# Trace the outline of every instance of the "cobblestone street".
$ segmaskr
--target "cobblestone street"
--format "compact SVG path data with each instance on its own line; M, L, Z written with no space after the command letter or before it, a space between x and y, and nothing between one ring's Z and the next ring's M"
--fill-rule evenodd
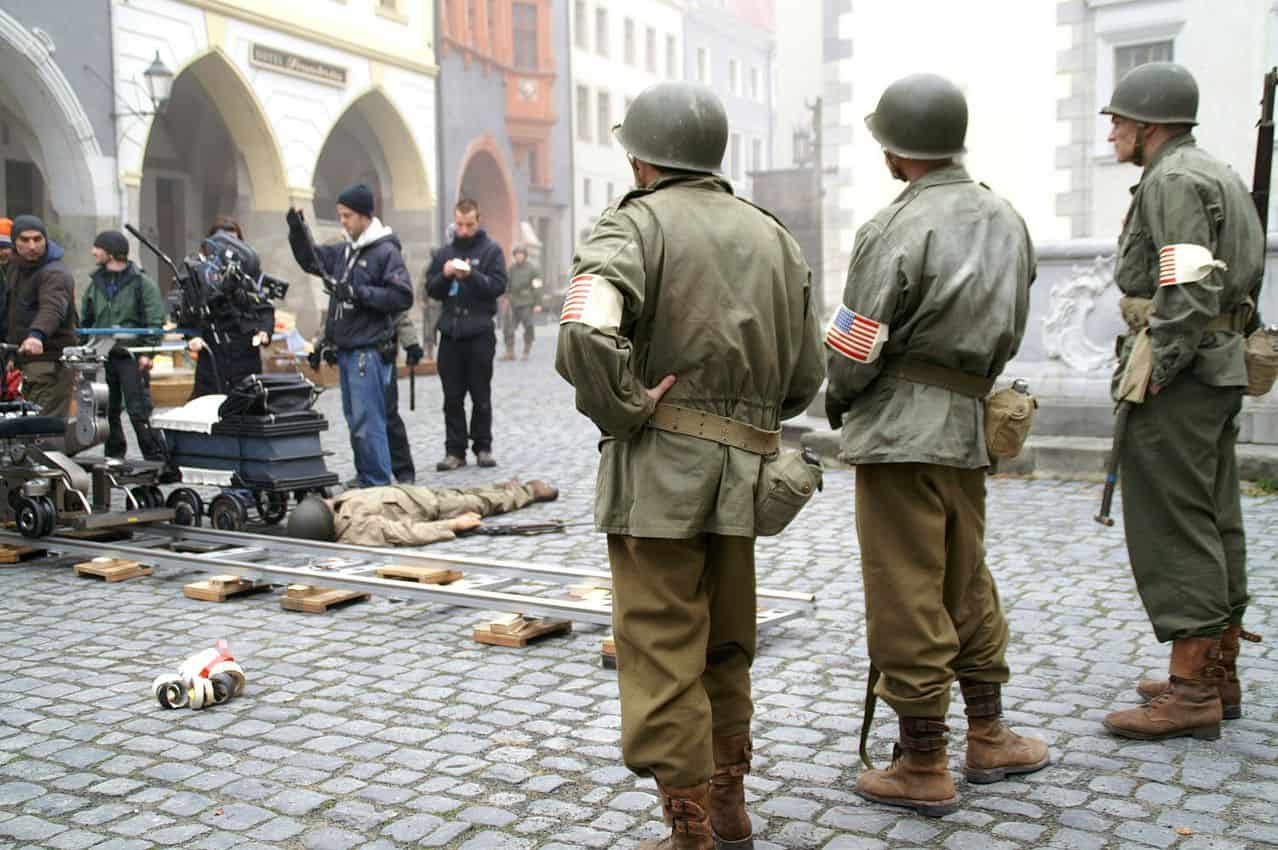
M629 848L662 832L655 787L621 766L616 675L598 664L603 627L576 623L573 633L518 650L477 645L470 628L491 618L482 611L380 597L318 616L282 611L275 593L212 605L183 598L181 586L201 575L173 569L114 585L76 578L66 566L0 565L0 846L66 848L455 848ZM1099 484L998 478L989 481L988 559L1010 619L1012 682L1003 693L1009 723L1050 740L1056 764L1022 779L978 787L958 780L961 811L936 821L866 804L850 792L860 768L856 747L867 669L850 470L832 470L823 492L785 535L758 543L760 585L816 593L817 612L763 632L753 678L757 702L754 771L746 782L759 848L1010 850L1014 848L1240 850L1278 845L1278 497L1245 497L1253 599L1246 626L1268 640L1243 647L1244 718L1226 723L1220 740L1143 743L1110 738L1099 724L1104 712L1136 702L1133 686L1142 675L1165 674L1167 650L1153 638L1127 566L1121 523L1106 530L1093 521ZM596 462L594 429L574 408L571 389L553 373L553 326L542 326L531 362L498 362L494 390L497 469L434 473L443 452L442 397L436 377L417 378L417 412L409 413L407 380L399 389L421 484L464 486L513 477L545 479L561 488L560 501L528 508L510 521L589 520ZM245 695L207 711L164 711L150 695L151 679L223 636L249 676ZM430 551L606 569L604 539L585 526L562 533L522 538L473 537L433 546ZM330 467L345 480L354 473L335 388L324 395ZM882 705L871 742L877 763L889 760L896 718ZM951 713L951 768L960 776L965 721L956 688Z

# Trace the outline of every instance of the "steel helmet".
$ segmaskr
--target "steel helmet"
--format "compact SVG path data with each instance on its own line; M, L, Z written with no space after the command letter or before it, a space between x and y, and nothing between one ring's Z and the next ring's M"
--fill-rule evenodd
M1143 123L1196 125L1199 94L1195 79L1185 67L1172 62L1151 62L1138 66L1125 74L1113 91L1109 104L1101 109L1101 114L1114 115Z
M288 514L287 535L291 538L318 540L331 542L336 540L336 534L333 509L326 501L315 495L307 497Z
M728 124L725 108L716 94L705 86L687 82L662 82L650 86L639 95L627 110L622 123L612 129L625 151L637 159L658 167L687 171L714 173L720 170L728 139Z
M888 152L907 159L928 160L948 159L965 153L964 144L968 120L968 111L965 97L956 85L939 75L923 73L905 77L890 84L880 97L875 111L866 117L865 122L874 138Z

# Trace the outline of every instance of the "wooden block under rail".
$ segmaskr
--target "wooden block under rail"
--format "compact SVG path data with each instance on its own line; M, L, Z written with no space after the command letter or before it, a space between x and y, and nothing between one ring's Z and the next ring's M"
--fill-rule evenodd
M289 585L285 594L280 601L281 607L288 610L310 613L324 613L332 608L365 600L371 598L371 594L367 592L303 585Z
M539 618L525 618L519 614L509 614L501 616L486 624L474 627L473 639L480 643L515 648L523 648L533 641L554 635L571 633L572 623L566 620L554 620Z
M401 565L388 565L377 569L377 575L381 577L425 584L447 585L460 580L464 577L464 573L459 570L423 566Z
M101 578L108 582L118 582L133 578L152 574L152 568L135 561L107 558L103 557L75 564L74 569L77 575L84 577L96 577Z
M236 575L217 575L204 580L188 583L182 588L185 597L201 601L224 602L233 597L251 594L269 590L269 584L260 584Z

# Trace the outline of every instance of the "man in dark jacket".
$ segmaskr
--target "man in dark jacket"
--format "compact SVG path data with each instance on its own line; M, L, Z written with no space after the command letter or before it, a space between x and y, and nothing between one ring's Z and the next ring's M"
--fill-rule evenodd
M98 265L82 298L80 310L81 326L87 328L160 328L164 319L164 303L159 287L138 267L129 260L129 244L123 232L108 230L98 234L93 243L92 254ZM122 412L126 407L139 442L139 448L147 461L163 459L163 447L149 425L153 408L150 387L151 357L144 355L133 356L127 349L128 345L156 345L162 340L161 334L146 334L126 337L109 352L105 368L108 391L108 415L109 433L105 446L106 456L119 458L125 456L127 444L122 424Z
M438 471L449 471L465 466L468 436L480 467L493 467L491 385L496 346L495 319L498 298L507 290L507 276L503 250L480 226L480 210L475 200L461 199L455 207L455 237L437 252L427 272L427 295L444 303L438 325L440 339L437 366L445 396L446 456L436 467ZM467 392L471 397L472 413L468 435L464 407Z
M49 239L44 223L37 216L21 215L14 220L12 236L17 256L4 291L0 314L4 319L4 341L18 346L18 365L23 374L23 394L26 399L40 405L44 415L68 416L73 387L73 375L59 362L63 348L76 342L75 330L77 325L73 276L62 261L64 252L61 246Z
M343 410L349 429L359 486L384 486L392 483L392 466L387 435L386 396L392 377L396 318L413 304L411 279L403 261L399 239L374 214L373 192L361 183L344 190L338 197L337 213L347 239L342 244L314 246L299 209L288 212L290 246L299 265L310 274L321 275L332 284L325 328L337 351ZM392 356L386 358L382 352L389 344Z

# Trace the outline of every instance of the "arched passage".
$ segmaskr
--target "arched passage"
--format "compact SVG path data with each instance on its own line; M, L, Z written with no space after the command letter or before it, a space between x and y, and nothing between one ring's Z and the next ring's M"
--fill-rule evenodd
M0 122L5 127L0 137L0 160L4 160L0 181L0 201L7 216L34 212L45 219L55 237L66 244L73 262L88 247L99 224L109 212L110 198L94 181L94 166L104 157L87 115L49 51L49 47L8 13L0 9Z
M507 251L518 241L518 203L509 172L499 149L491 137L485 136L472 143L464 156L458 188L457 199L470 198L479 203L483 224L490 237L495 240Z
M266 257L274 253L288 199L286 177L278 145L258 101L244 79L219 50L212 50L191 61L175 78L170 100L164 112L153 119L143 159L140 212L143 226L169 256L180 257L193 249L215 215L229 215L240 221L247 237ZM154 270L154 258L147 258L148 266Z

